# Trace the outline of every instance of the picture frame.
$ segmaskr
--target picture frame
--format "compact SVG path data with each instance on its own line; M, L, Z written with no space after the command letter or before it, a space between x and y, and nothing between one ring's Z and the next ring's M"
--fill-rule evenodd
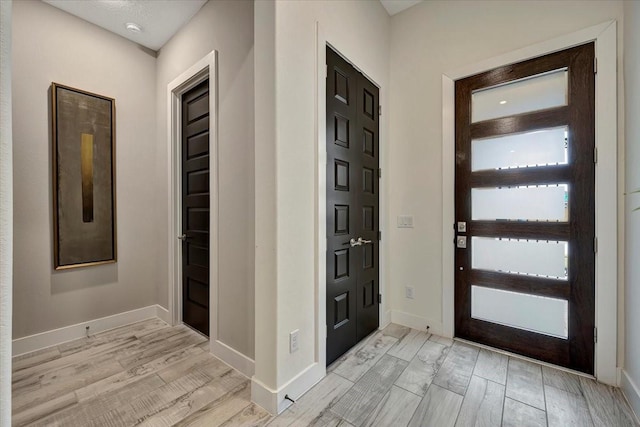
M116 207L115 140L115 99L53 82L51 86L53 205L53 263L55 271L117 262Z

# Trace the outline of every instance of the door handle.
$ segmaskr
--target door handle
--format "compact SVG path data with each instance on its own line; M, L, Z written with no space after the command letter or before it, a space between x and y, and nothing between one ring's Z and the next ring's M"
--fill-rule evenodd
M182 235L176 237L180 240L185 241L189 238L186 234L182 234Z
M363 237L359 237L357 242L361 245L364 244L369 244L373 242L370 240L365 240L361 238Z
M353 238L351 238L349 242L349 244L352 246L350 247L361 246L363 243L360 237L358 240L356 240Z

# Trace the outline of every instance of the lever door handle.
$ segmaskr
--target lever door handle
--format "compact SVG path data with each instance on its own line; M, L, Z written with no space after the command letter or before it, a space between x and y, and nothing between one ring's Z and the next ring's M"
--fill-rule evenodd
M351 238L349 242L351 246L351 247L360 246L363 244L361 238L360 238L357 240L356 240L353 238Z
M184 241L188 239L188 236L186 234L182 234L182 235L176 237L180 240Z
M363 237L359 237L357 242L361 245L364 244L369 244L373 242L370 240L365 240L361 238Z

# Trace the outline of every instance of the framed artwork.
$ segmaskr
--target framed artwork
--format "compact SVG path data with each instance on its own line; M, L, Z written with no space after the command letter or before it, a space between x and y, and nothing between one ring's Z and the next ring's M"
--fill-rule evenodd
M52 110L52 156L53 188L54 268L57 270L116 262L116 234L115 157L115 99L52 83L51 88Z

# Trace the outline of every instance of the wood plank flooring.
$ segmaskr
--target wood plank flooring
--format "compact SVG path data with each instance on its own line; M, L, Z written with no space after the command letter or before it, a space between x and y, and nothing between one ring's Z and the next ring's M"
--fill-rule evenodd
M208 353L208 339L184 326L171 327L156 318L13 358L12 386L13 426L166 426L181 425L198 426L263 426L272 419L271 414L250 402L250 380Z
M328 368L328 376L267 425L271 427L302 426L461 427L471 426L536 427L595 426L599 427L638 426L630 409L619 390L576 375L444 338L392 324L382 331L375 332Z
M276 418L250 402L250 380L208 353L208 340L185 326L170 327L161 321L153 319L13 358L13 426L200 426L339 427L384 426L396 427L533 426L639 426L619 390L582 377L393 324L372 334L329 367L325 378Z

